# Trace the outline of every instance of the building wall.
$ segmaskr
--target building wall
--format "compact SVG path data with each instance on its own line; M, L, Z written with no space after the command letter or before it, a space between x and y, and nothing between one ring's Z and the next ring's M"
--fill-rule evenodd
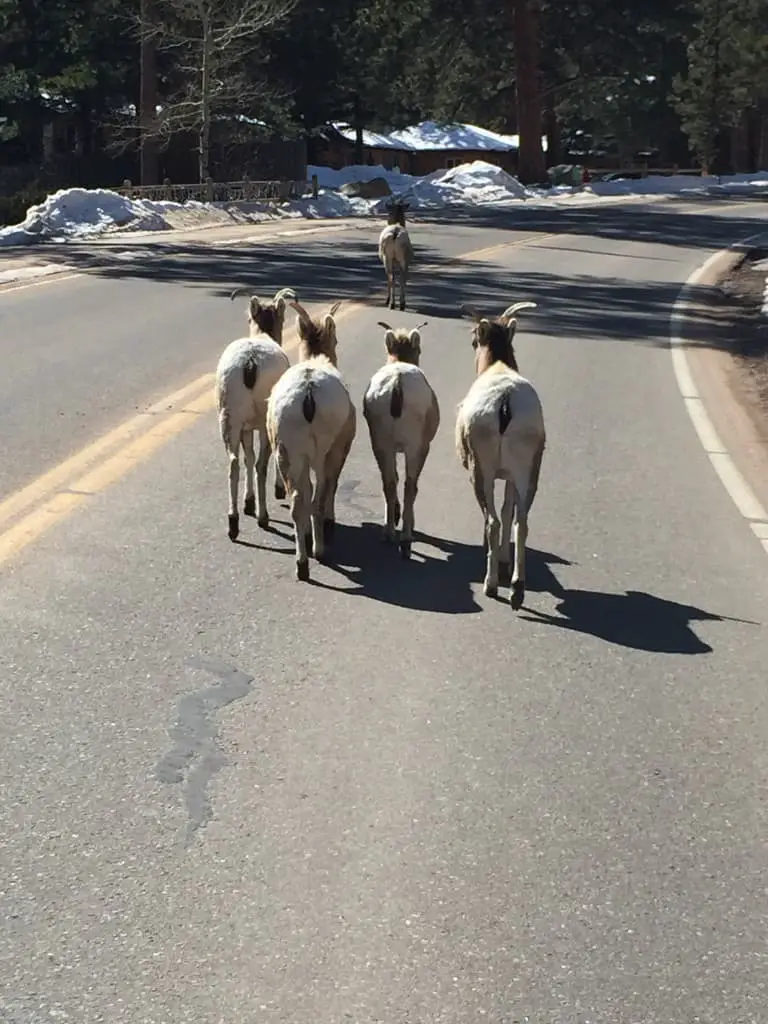
M402 173L420 176L476 160L481 160L501 167L513 174L517 169L517 151L500 152L481 150L476 151L460 150L435 150L411 151L365 146L363 152L363 162L368 165L380 165L388 169L399 168ZM354 164L354 145L340 136L315 143L313 149L316 163L338 170Z

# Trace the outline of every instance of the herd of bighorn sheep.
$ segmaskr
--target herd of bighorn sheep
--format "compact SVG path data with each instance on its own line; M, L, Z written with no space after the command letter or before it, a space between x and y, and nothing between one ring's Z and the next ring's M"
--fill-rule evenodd
M239 535L238 494L240 445L244 453L246 480L243 512L267 527L266 476L271 454L275 462L275 499L288 498L295 530L297 580L310 580L309 555L321 562L334 534L336 490L358 427L355 405L337 364L336 302L324 316L312 318L291 288L281 288L270 302L250 295L247 316L250 336L231 342L221 355L215 376L220 430L229 461L228 532L233 542ZM510 580L509 603L514 610L521 608L525 597L525 556L529 513L536 493L546 438L541 402L533 385L519 373L513 345L517 323L516 314L537 304L525 301L512 304L498 317L488 318L469 305L460 308L471 320L476 377L456 412L455 437L456 452L468 475L484 520L484 545L487 558L484 591L489 597L497 594L501 576ZM411 557L418 481L441 421L438 399L420 366L422 324L408 331L381 321L387 362L372 375L363 397L362 408L385 499L384 541L397 544L397 528L402 516L399 547L403 559ZM404 310L407 273L413 252L403 216L407 205L401 201L390 204L389 223L380 234L379 253L387 275L387 306L394 308L394 270L400 270L400 308ZM282 345L286 306L295 310L299 360L291 365ZM398 495L397 454L404 456L405 476L402 507ZM504 497L499 520L494 497L495 480L504 481ZM514 567L508 563L514 524ZM257 460L253 443L256 430L261 441ZM247 291L236 288L231 299Z

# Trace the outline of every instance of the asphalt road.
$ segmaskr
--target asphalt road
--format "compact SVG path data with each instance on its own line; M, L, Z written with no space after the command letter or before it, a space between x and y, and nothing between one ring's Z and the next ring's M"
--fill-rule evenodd
M682 406L667 346L669 314L681 284L712 250L764 228L763 207L719 202L510 213L500 220L419 218L411 229L425 270L412 276L412 312L385 315L372 226L329 237L217 249L190 242L123 253L85 245L67 249L84 276L0 294L0 574L0 1021L156 1024L476 1024L741 1024L768 1021L768 742L766 683L768 587L764 553L716 478ZM340 365L359 405L367 380L383 360L382 315L410 325L424 319L422 364L440 398L443 419L417 497L414 559L403 565L377 539L384 505L363 419L339 489L336 563L313 568L314 586L295 582L288 511L269 497L274 531L243 518L240 544L226 538L226 462L207 385L200 406L178 416L165 442L125 449L119 468L92 467L91 487L55 484L72 507L44 522L50 494L3 521L3 503L135 413L214 369L220 350L244 325L244 306L225 297L240 282L266 293L290 284L313 306L351 300L339 323ZM482 595L481 517L453 449L453 411L473 377L468 324L455 318L461 300L496 312L527 297L541 305L521 319L517 358L543 398L549 441L529 536L529 593L522 613ZM35 537L15 552L6 532L37 514Z

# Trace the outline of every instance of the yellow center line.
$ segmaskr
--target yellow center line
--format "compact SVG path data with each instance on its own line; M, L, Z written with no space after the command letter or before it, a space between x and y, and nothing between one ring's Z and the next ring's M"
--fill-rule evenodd
M30 483L0 503L0 525L11 522L10 526L0 533L0 565L8 561L76 509L132 471L184 430L216 407L214 388L215 373L206 373L118 426ZM464 253L445 261L450 264L469 259L483 258L503 250L531 244L558 235L538 234ZM337 322L355 314L367 307L365 302L346 301L335 317ZM297 338L283 347L288 355L299 346ZM446 264L435 264L418 269L438 269Z

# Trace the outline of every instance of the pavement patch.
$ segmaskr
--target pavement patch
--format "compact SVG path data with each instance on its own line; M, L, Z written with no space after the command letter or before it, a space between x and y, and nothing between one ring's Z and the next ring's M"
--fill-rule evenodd
M254 678L233 667L217 661L193 658L189 663L192 667L204 670L220 680L217 684L189 693L179 700L176 724L168 731L175 745L155 765L155 775L160 782L167 785L186 783L185 792L188 820L185 838L185 846L190 843L198 829L205 826L213 817L207 793L208 784L216 773L228 762L216 743L217 734L214 717L219 710L249 695Z

